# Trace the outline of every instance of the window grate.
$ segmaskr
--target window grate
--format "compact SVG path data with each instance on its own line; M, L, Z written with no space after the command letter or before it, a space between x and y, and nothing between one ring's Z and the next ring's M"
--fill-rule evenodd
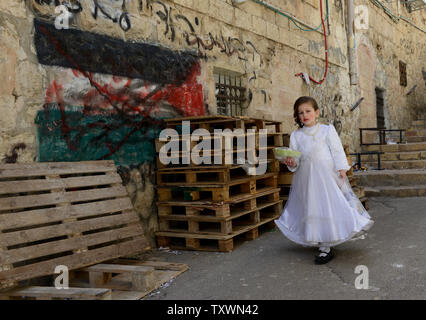
M232 116L239 116L243 115L244 106L246 89L242 84L242 76L235 76L219 73L214 73L215 80L216 96L217 114Z

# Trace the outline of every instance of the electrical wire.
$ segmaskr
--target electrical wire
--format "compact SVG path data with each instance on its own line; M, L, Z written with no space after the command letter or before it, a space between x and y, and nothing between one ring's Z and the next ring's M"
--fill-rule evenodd
M327 40L327 36L325 28L325 25L323 17L323 4L322 0L320 0L320 4L321 18L324 34L325 41L324 39L325 45L325 71L322 80L318 81L314 80L310 75L309 78L312 82L313 82L317 84L322 84L324 81L326 77L328 68L328 53ZM302 73L298 73L294 75L297 76L301 76L304 74Z
M292 21L294 25L298 28L303 31L316 31L321 27L321 23L317 28L313 28L305 29L300 27L292 17L279 10L264 2L260 0L251 0L254 2L264 6L269 9L287 18L291 21ZM328 0L326 0L327 14L324 20L327 20L329 16L329 13Z

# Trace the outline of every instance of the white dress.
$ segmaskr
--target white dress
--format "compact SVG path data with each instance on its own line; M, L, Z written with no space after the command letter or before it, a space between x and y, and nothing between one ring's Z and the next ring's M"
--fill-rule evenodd
M301 152L302 154L295 168L288 167L290 171L294 172L289 195L282 214L275 222L278 227L287 238L301 245L317 247L322 246L334 246L349 240L363 238L365 233L374 223L366 210L358 198L353 192L347 177L343 180L339 176L338 170L349 170L350 168L339 137L333 125L318 124L312 127L304 127L292 132L290 138L290 148Z

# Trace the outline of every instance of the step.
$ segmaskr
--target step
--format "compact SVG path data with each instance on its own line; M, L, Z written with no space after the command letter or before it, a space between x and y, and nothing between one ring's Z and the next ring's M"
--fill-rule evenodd
M413 136L425 136L426 134L426 129L412 128L410 128L406 130L405 135L406 137Z
M383 196L394 197L413 197L426 196L426 185L418 185L416 186L401 186L397 187L393 186L383 186L369 187L365 187L365 195L368 197L379 197Z
M378 145L365 145L361 146L362 151L371 151L392 152L400 152L421 151L426 151L426 142L417 142L413 143L392 144Z
M424 119L422 120L416 120L412 121L412 126L417 127L422 126L426 126L426 120Z
M419 160L426 159L426 151L414 151L412 152L387 152L383 154L380 155L380 160L383 161L400 161L415 160ZM374 154L370 154L372 155L361 155L361 161L364 162L377 162L378 156ZM353 155L351 157L352 162L355 163L357 160L357 156Z
M423 159L419 160L407 160L401 161L403 160L395 161L381 161L380 165L381 169L426 169L426 159ZM377 169L377 161L373 161L375 162L362 162L362 166L366 167L370 169Z
M423 142L426 142L426 136L408 136L407 135L406 140L408 143Z
M354 172L354 177L358 177L358 185L367 187L386 186L394 186L392 187L404 186L423 185L426 181L426 170L410 169L404 169L400 170L380 170L358 171Z

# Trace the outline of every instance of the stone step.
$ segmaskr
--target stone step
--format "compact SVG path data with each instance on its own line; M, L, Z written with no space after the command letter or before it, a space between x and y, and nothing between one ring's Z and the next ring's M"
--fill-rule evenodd
M406 137L413 136L426 136L426 129L422 129L411 128L407 129L405 133Z
M406 140L408 143L423 142L426 142L426 136L408 136L407 135Z
M417 127L422 126L426 126L426 120L424 119L420 120L416 120L412 121L412 126Z
M426 183L426 170L412 169L404 169L400 170L375 170L359 171L355 171L353 175L357 178L357 185L367 187L388 186L396 187L401 186L409 186L422 185Z
M382 161L396 161L417 160L426 159L426 151L416 151L412 152L387 152L383 154L380 155L381 162ZM378 156L373 154L369 155L361 155L361 161L364 162L377 162L377 160ZM355 163L357 160L357 156L353 155L351 157L352 163Z
M423 160L409 160L401 161L403 160L395 161L381 161L381 168L384 169L426 169L426 159L421 159ZM370 169L376 169L377 167L377 161L373 161L375 162L362 162L362 166L366 167Z
M361 146L361 150L364 151L372 151L393 152L399 152L420 151L426 151L426 142L416 142L414 143L390 144L380 145L367 145Z
M379 197L383 196L394 197L413 197L426 196L426 185L419 185L417 186L398 186L400 187L386 186L365 187L365 193L366 197Z

